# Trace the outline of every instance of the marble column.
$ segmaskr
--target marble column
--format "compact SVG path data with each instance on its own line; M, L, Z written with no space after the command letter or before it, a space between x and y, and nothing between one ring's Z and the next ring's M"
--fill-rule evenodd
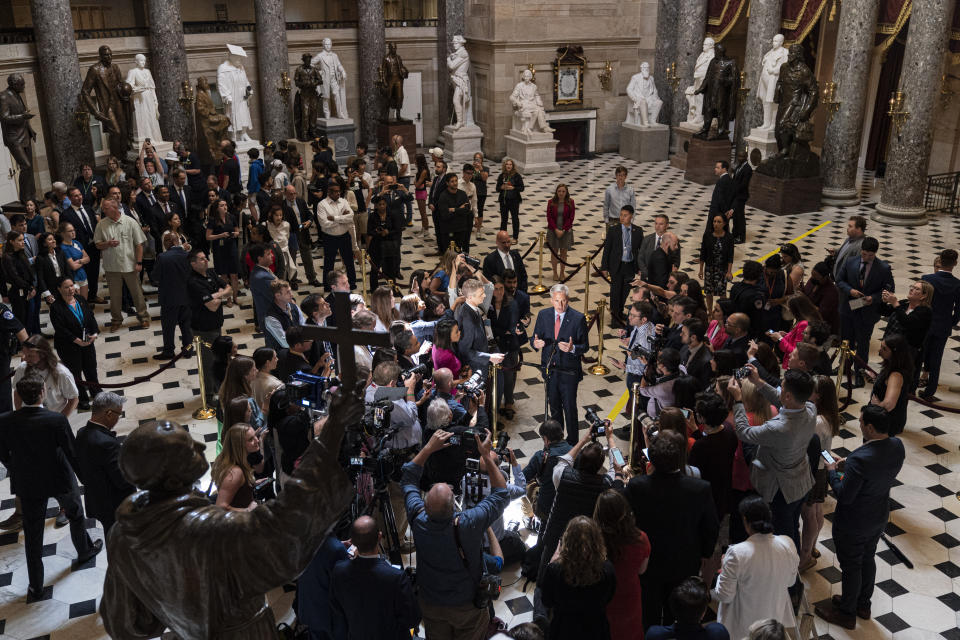
M742 69L746 75L746 84L750 90L741 109L738 109L738 117L742 117L742 125L737 123L735 145L738 151L744 148L743 138L748 134L751 128L762 124L763 118L762 104L757 98L757 91L763 55L772 47L772 38L780 31L782 0L754 0L750 3L744 63Z
M446 59L452 50L452 36L457 35L465 35L465 11L464 0L437 0L438 26L437 30L438 90L438 128L437 132L438 137L443 127L451 122L450 103L450 74L446 65ZM428 134L424 131L424 143Z
M40 92L39 100L44 110L33 121L33 128L38 129L42 123L47 137L47 148L52 158L51 171L53 179L71 184L82 161L93 162L94 155L88 126L78 127L74 113L78 105L78 99L83 79L79 64L69 0L31 0L31 11L34 29Z
M368 144L371 150L376 148L376 137L377 123L383 116L381 93L377 85L379 67L385 52L385 32L383 0L357 0L359 21L358 28L360 74L359 75L360 101L360 140Z
M151 69L155 81L161 129L164 139L170 141L183 140L192 149L194 145L193 105L183 108L178 101L183 83L189 81L180 3L167 0L148 0L147 7L149 18L150 34Z
M679 124L673 117L673 102L677 98L672 85L666 78L667 69L676 59L677 8L677 0L659 0L657 11L656 42L653 66L653 73L658 94L663 102L658 120L663 124L672 125Z
M703 0L674 0L678 6L677 28L675 36L676 44L676 72L680 82L672 107L672 124L678 124L685 120L688 108L687 103L683 96L684 89L693 84L693 75L697 58L703 52L703 41L705 36L707 13L707 3Z
M891 127L890 142L886 156L887 163L881 198L872 217L877 221L895 225L915 226L927 223L923 202L932 141L934 115L940 92L943 59L955 4L955 0L914 0L905 50L899 89L904 93L904 109L911 113L898 135L895 127Z
M296 92L288 56L286 25L283 0L254 0L256 23L257 60L260 100L261 139L265 141L289 138L293 135L292 126L292 103ZM285 71L290 77L290 85L291 89L285 98L277 89L281 84L281 77Z

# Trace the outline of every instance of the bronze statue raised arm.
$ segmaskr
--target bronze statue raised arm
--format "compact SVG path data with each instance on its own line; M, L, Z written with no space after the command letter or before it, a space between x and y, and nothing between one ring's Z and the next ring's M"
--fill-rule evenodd
M387 119L389 120L390 110L394 108L396 116L395 121L401 121L400 113L404 99L403 88L403 82L408 76L408 72L396 50L396 44L391 42L387 44L388 50L379 67L379 78L377 83L385 98L387 111Z
M132 116L132 105L130 101L132 89L125 81L118 65L112 62L112 52L109 46L103 45L98 49L99 61L89 68L81 89L81 99L92 115L103 124L104 131L109 134L109 143L111 154L122 160L133 143L133 136L131 124Z

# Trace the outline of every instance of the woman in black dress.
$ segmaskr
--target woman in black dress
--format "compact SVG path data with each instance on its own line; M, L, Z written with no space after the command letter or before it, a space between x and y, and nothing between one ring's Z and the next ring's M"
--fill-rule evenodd
M766 301L761 317L763 331L778 331L784 326L783 315L783 306L789 293L786 279L782 267L782 260L778 253L765 260L763 278L760 283L766 293Z
M229 276L230 283L233 291L233 302L238 303L238 258L237 239L239 235L239 229L234 215L230 213L228 201L219 198L211 208L211 213L207 223L205 238L211 245L214 266L217 274L224 277Z
M36 295L37 291L33 284L33 271L28 258L25 253L25 247L23 234L16 231L10 231L7 235L0 264L2 268L2 281L0 281L0 293L7 297L14 316L23 324L27 325L26 321L28 301Z
M910 391L915 390L919 376L922 350L925 338L932 321L932 310L931 305L934 293L933 285L923 280L919 280L911 284L905 299L899 301L893 292L883 291L882 296L883 303L889 306L890 311L884 336L898 334L905 337L913 350L914 377L910 382Z
M518 240L520 226L519 221L519 209L522 199L521 192L525 189L522 177L516 170L514 161L509 158L504 158L502 166L502 170L496 182L496 188L500 205L501 219L500 230L506 230L508 215L512 217L512 236L515 242Z
M33 265L37 280L37 291L47 303L52 305L56 299L58 278L70 275L72 271L67 264L65 257L54 234L44 232L37 237L38 255Z
M874 383L871 393L870 404L881 406L889 413L891 419L889 435L899 435L905 427L910 383L913 379L914 367L912 348L906 338L899 334L892 334L884 337L881 343L879 354L883 362L881 370Z
M732 267L734 256L734 247L733 236L727 229L725 217L719 214L711 216L711 229L705 232L702 240L699 261L699 276L703 283L703 291L706 297L706 303L705 308L712 309L714 296L720 298L725 297L727 282L732 280Z
M54 332L54 346L60 359L73 375L78 387L79 399L78 410L89 410L89 399L96 396L100 391L98 386L97 357L95 342L99 333L99 327L93 310L85 299L75 293L74 281L68 277L62 277L56 282L57 297L50 308L50 317ZM88 386L81 383L81 379L91 384L88 392Z
M366 235L366 249L372 264L370 268L370 284L371 290L376 290L379 285L379 269L386 278L398 283L400 276L400 248L403 230L406 225L401 207L392 212L388 211L386 199L380 196L373 197L374 211L369 214Z

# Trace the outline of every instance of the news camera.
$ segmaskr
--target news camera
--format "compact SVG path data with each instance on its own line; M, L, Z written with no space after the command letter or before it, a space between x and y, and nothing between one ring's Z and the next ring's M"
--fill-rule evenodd
M463 259L465 263L469 266L474 269L479 269L481 265L481 259L477 258L464 254L463 255Z
M320 415L326 415L330 396L330 389L340 385L340 380L335 377L325 377L303 372L297 372L291 375L285 386L285 391L288 401L292 404L309 409L313 413Z
M486 378L483 372L479 371L475 371L466 381L457 385L457 390L466 396L472 398L477 398L484 392L486 383Z
M595 410L591 408L586 408L585 415L586 419L590 424L590 434L593 439L606 436L606 422L598 416Z

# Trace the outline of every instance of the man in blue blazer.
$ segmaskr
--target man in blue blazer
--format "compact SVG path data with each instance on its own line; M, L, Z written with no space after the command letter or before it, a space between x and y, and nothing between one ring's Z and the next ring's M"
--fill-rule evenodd
M932 303L932 321L924 343L923 352L923 365L929 374L926 386L919 394L923 399L930 399L936 392L939 379L940 367L946 343L951 334L954 325L960 322L960 280L951 273L958 263L958 251L948 248L939 254L940 265L936 273L924 275L921 279L929 283L935 288Z
M330 586L332 616L338 619L332 627L344 630L343 640L410 640L410 630L418 626L421 619L420 609L409 578L403 570L393 566L378 553L381 535L375 520L369 516L361 516L352 524L350 540L357 549L356 557L351 560L342 560L336 564L331 575ZM375 607L370 606L371 601L377 603Z
M881 295L883 291L894 291L894 281L889 265L875 256L880 245L876 238L866 236L861 243L860 255L848 258L840 271L836 284L842 295L840 306L841 334L844 339L850 340L856 354L866 362L869 358L869 348L873 330L880 318ZM861 367L856 366L856 377L855 386L860 387L865 386Z
M254 264L250 272L250 287L253 300L255 323L256 327L263 329L263 317L273 304L273 294L270 287L271 282L277 278L269 268L273 261L274 257L272 249L267 244L253 245L249 251L249 255Z
M578 442L579 420L577 409L577 393L579 382L583 378L582 357L589 348L588 330L584 314L568 307L569 290L566 285L559 283L550 288L552 308L541 310L538 314L531 343L532 348L541 351L541 365L545 374L549 374L546 391L549 399L550 417L566 426L567 440L572 446Z
M829 481L837 500L833 524L833 538L842 574L842 595L833 597L831 602L816 606L815 613L829 622L851 630L855 628L856 616L869 620L871 599L876 575L875 554L878 541L888 519L890 490L903 464L905 456L904 446L898 438L888 435L890 417L886 410L876 405L866 405L861 408L860 426L865 443L847 457L826 465ZM838 463L845 465L843 473L837 472Z
M163 344L161 352L153 357L157 360L171 360L174 356L174 338L176 327L180 327L182 349L190 347L193 337L190 325L191 317L190 301L187 288L191 273L187 253L183 248L178 234L170 233L163 238L164 250L157 258L151 276L152 280L158 285L158 296L161 309L161 321Z

